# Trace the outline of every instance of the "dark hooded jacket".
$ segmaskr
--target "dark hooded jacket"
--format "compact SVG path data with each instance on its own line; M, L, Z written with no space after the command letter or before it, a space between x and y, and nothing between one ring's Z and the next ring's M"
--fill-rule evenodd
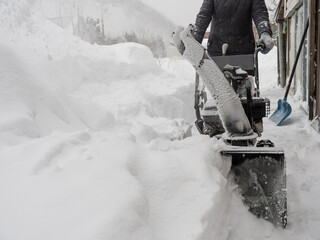
M201 43L207 28L211 21L211 28L208 43L208 53L213 56L218 56L222 54L222 45L227 42L229 46L227 51L227 55L248 54L253 53L255 48L255 44L252 26L252 21L253 19L258 31L260 37L263 32L266 32L272 35L271 27L270 26L268 12L264 0L204 0L196 19L196 29L194 32L194 37Z

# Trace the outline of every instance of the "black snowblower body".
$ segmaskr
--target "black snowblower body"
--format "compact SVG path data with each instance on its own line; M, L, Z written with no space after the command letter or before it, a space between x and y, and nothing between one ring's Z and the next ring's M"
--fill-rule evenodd
M195 97L195 108L197 120L195 124L199 132L222 139L227 145L221 153L225 158L231 158L232 162L231 173L242 197L244 202L252 213L271 222L279 227L285 227L287 223L287 203L285 158L283 149L275 147L271 140L257 140L263 132L263 118L268 116L270 109L270 99L260 97L259 86L258 53L261 48L257 47L256 54L229 56L210 57L203 46L195 40L192 33L194 26L189 24L188 29L178 28L173 36L174 43L179 51L193 66L196 70ZM208 99L206 91L211 94L212 99ZM223 52L226 52L227 45L223 45ZM204 86L200 87L200 77Z

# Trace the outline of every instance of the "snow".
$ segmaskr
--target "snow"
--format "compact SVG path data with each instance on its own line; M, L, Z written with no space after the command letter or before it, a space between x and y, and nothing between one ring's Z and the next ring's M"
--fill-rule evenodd
M78 23L78 14L84 18L103 19L104 21L104 31L107 36L115 37L122 36L125 32L129 33L134 32L139 36L150 37L162 36L166 44L170 39L170 34L175 25L160 13L154 10L140 1L124 0L93 0L89 1L85 0L67 0L63 1L48 0L44 1L41 1L40 7L46 17L65 27L72 24L71 28Z
M192 124L194 120L193 99L194 70L188 62L179 57L157 61L147 47L132 43L109 46L90 45L50 22L43 16L38 1L3 0L0 4L0 44L0 215L0 239L10 240L65 239L137 239L141 240L154 239L165 240L190 239L316 239L320 236L319 175L320 138L310 126L305 113L299 109L299 102L288 99L294 111L281 127L276 127L266 118L264 136L275 142L276 146L284 148L287 161L289 223L287 229L278 229L269 223L252 215L243 204L228 176L231 161L221 158L220 151L224 146L223 142L197 134ZM270 97L272 112L276 107L276 100L282 97L284 90L276 86L276 49L269 54L260 56L261 95Z

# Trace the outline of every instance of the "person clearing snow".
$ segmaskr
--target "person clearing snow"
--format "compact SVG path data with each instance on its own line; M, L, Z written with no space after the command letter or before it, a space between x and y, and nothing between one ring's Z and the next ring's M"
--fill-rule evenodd
M200 43L202 42L206 31L211 22L211 27L207 45L207 52L211 58L216 58L217 56L226 55L230 56L227 63L234 66L239 66L251 76L257 75L253 67L247 67L247 65L254 65L253 60L253 55L256 47L252 26L252 20L254 21L260 38L257 45L262 47L261 53L267 54L274 46L274 42L272 38L272 32L269 21L268 11L264 0L243 0L235 2L228 0L223 2L214 0L204 0L195 21L195 28L192 34L195 39ZM224 132L220 119L217 116L216 121L212 121L210 125L205 125L204 128L212 135L220 134ZM262 121L255 123L256 128L262 128ZM213 100L211 108L217 109L216 104ZM220 68L222 69L226 65L224 61ZM242 55L240 58L231 56L237 56ZM218 65L220 63L215 60ZM202 125L201 121L198 125Z
M200 133L221 138L227 145L221 154L232 158L232 173L246 204L252 213L269 221L280 227L285 227L287 223L286 188L286 178L284 152L282 148L275 148L273 143L269 140L256 141L263 131L262 118L268 116L270 103L269 99L260 97L258 70L258 52L268 53L273 46L267 10L263 1L243 1L244 7L234 6L228 0L224 5L220 2L205 0L198 15L195 25L190 24L185 30L179 26L173 34L173 40L178 50L191 64L197 71L195 89L195 108L197 117L196 126ZM204 33L212 18L212 25L207 50L201 44ZM256 47L253 37L251 15L257 26L260 37ZM204 88L200 92L199 88L199 75L213 99L211 103L207 100ZM222 131L216 126L221 126Z
M264 0L244 0L234 1L228 0L224 1L212 0L204 0L196 19L195 25L196 27L193 33L194 37L200 44L211 21L211 29L207 47L210 56L222 56L222 45L226 43L229 45L225 55L253 54L255 50L255 45L254 36L252 28L252 20L254 21L260 37L258 45L264 45L265 46L261 53L267 54L273 47L274 43L271 37L272 33L269 21L268 12Z

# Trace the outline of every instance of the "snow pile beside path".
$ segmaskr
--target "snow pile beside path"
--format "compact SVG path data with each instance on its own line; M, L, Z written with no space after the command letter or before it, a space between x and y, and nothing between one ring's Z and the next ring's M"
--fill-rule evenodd
M14 1L7 1L1 9L3 19L1 31L7 38L0 41L1 60L2 90L5 94L0 104L4 116L1 120L0 127L4 132L16 128L14 124L19 123L15 132L19 135L31 137L45 136L55 129L68 130L82 129L86 127L95 130L105 129L115 124L115 115L121 112L127 117L132 110L137 114L141 111L142 105L140 100L145 97L139 95L143 92L151 97L144 98L157 98L156 87L151 94L142 84L140 88L136 81L143 76L160 81L161 77L168 74L161 70L147 47L132 43L101 47L85 43L48 21L36 11L39 6L33 1L24 2ZM99 104L99 94L104 95L103 104ZM125 108L120 110L119 102L124 100ZM127 109L130 104L135 106L133 110ZM129 90L127 94L123 89ZM135 96L129 96L132 92ZM6 96L10 95L11 100Z
M228 228L221 228L229 218L224 218L228 205L225 199L228 194L226 177L231 163L222 160L219 153L224 144L206 137L191 137L192 106L193 76L175 75L170 67L179 65L184 72L194 72L182 63L175 62L171 64L169 59L163 60L160 66L146 47L136 44L122 44L105 47L88 44L46 20L42 15L37 1L15 1L1 1L0 10L1 21L0 34L7 37L0 39L0 111L2 116L0 122L0 195L0 239L7 239L140 239L225 239L228 234Z
M181 142L167 143L168 151L146 150L116 135L105 132L98 133L82 132L67 134L57 132L52 135L1 151L2 167L0 171L1 192L0 209L2 213L0 217L0 234L3 239L167 239L207 239L204 235L226 239L228 229L218 227L223 224L226 207L225 203L228 165L222 163L219 154L215 153L220 147L216 140L207 141L207 138L187 139Z
M161 36L167 44L170 40L171 32L176 28L174 24L158 12L149 7L140 1L124 0L119 0L115 1L111 0L97 1L92 1L80 0L81 15L98 19L103 17L105 25L105 34L113 36L120 36L124 34L124 32L130 33L135 32L138 36L153 37Z

